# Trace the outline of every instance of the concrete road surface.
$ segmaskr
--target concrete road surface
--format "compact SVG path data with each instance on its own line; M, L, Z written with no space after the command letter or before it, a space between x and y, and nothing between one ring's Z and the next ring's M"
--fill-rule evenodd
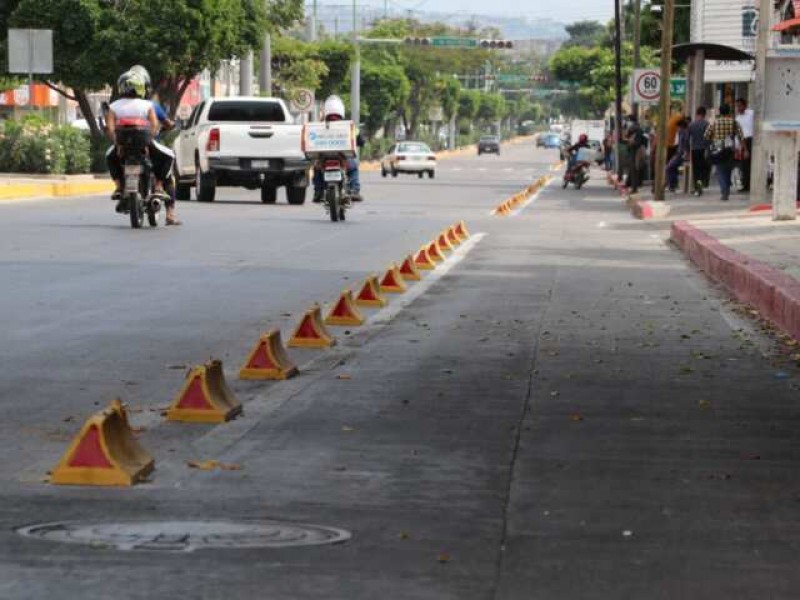
M216 204L181 203L182 228L131 231L108 200L99 198L0 204L0 327L5 341L0 347L0 483L0 598L403 599L794 598L798 589L800 418L797 369L774 362L772 341L738 315L664 240L664 231L630 219L617 198L597 181L579 193L553 184L513 218L490 217L495 204L550 170L555 153L520 144L494 156L444 160L434 181L364 175L367 202L353 210L345 224L331 224L318 206L261 206L256 193L223 190ZM290 382L239 383L235 373L260 332L280 326L287 336L300 313L414 251L442 228L464 218L474 237L446 263L360 328L335 328L341 344L331 351L290 351L304 372ZM127 489L56 487L42 482L86 417L118 395L128 404L142 443L157 459L149 482ZM181 386L186 367L212 356L222 358L245 415L220 426L163 423L160 413ZM339 544L261 548L271 540L313 540L322 535L350 537ZM196 470L186 462L218 459L236 470ZM17 527L67 521L23 538ZM332 528L297 531L298 523Z

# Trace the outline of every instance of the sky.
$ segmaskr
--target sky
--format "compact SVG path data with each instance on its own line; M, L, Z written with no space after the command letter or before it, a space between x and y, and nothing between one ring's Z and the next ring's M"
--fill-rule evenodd
M614 0L504 0L497 2L488 2L484 0L386 0L393 11L419 10L424 11L449 12L455 14L488 14L508 16L521 16L527 18L549 18L567 23L579 20L597 20L605 22L613 17ZM383 6L385 0L356 0L362 5ZM347 4L349 0L320 0L320 4Z

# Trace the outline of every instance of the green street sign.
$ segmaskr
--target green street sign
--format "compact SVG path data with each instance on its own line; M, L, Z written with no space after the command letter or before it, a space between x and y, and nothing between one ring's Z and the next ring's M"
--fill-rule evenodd
M525 83L531 80L530 76L514 74L498 74L496 79L500 82L505 83Z
M671 80L670 93L672 98L681 98L685 99L687 92L687 82L686 78L673 78Z
M443 48L478 48L478 40L474 39L454 37L433 37L431 40L432 46Z

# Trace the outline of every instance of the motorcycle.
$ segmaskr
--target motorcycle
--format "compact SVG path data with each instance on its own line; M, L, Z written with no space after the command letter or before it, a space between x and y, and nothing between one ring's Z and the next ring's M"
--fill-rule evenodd
M346 220L346 211L351 205L351 199L349 181L347 174L347 160L338 156L322 156L319 162L321 168L324 185L323 203L330 216L331 221L336 222Z
M147 121L135 119L121 119L117 125L115 137L117 151L119 152L124 171L124 186L122 198L117 208L118 212L129 215L131 227L137 229L142 227L146 216L150 227L157 227L161 208L161 201L152 194L155 182L152 165L149 156L148 147L152 139L152 133Z
M591 150L587 148L582 148L574 155L574 161L569 164L564 175L562 185L563 189L566 189L570 183L574 184L576 190L580 190L583 185L590 179L589 175L591 163L588 156Z

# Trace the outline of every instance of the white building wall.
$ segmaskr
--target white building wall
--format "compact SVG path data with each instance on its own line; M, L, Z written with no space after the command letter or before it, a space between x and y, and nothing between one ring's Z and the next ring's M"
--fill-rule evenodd
M696 43L711 43L731 46L749 52L754 52L757 32L757 11L756 0L692 0L692 21L691 42ZM753 63L714 61L708 60L706 64L706 74L705 79L707 83L749 82L753 80Z

